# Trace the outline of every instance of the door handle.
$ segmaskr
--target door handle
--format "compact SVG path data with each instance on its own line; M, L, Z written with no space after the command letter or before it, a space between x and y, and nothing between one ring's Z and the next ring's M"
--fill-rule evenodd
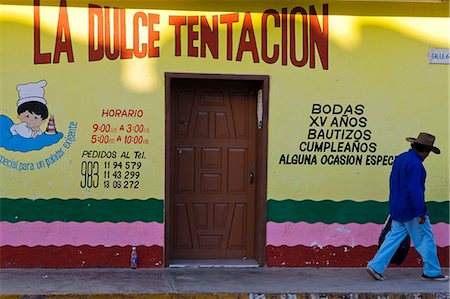
M252 167L254 166L250 167L249 174L250 180L250 184L253 184L253 180L255 175L254 172L254 167Z

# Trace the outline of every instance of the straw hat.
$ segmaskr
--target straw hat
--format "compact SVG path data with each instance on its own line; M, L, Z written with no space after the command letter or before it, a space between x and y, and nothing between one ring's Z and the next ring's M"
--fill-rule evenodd
M436 154L440 154L440 149L434 146L435 136L428 133L421 132L417 138L410 137L406 138L407 141L412 143L419 144L427 148L431 151L432 151Z

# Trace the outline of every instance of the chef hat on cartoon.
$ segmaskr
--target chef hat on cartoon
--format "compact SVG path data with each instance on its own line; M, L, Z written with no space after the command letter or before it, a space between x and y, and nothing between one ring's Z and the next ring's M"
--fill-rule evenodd
M47 84L47 80L41 80L41 81L33 83L22 84L18 85L17 86L16 88L18 92L19 98L17 102L17 106L19 106L24 103L34 101L42 103L42 104L46 105L47 103L44 97L44 88Z

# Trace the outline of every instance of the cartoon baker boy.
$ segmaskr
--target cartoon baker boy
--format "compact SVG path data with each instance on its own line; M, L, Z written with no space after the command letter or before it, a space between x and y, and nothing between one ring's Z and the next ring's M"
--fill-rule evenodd
M11 125L10 132L14 135L19 135L25 138L35 138L43 133L40 128L41 125L48 116L48 110L46 105L47 103L44 97L44 88L47 84L47 80L42 80L38 82L17 85L17 89L19 97L17 104L17 109L18 117L21 122L18 124Z

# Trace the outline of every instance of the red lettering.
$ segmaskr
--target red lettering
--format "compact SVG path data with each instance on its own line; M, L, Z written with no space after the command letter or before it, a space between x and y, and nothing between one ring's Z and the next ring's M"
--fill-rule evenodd
M169 25L174 26L174 56L182 56L182 46L186 46L186 57L206 57L208 51L214 59L219 59L219 35L223 33L226 40L226 60L242 61L245 52L250 52L254 63L259 63L260 58L258 46L261 46L262 59L265 63L273 64L280 60L281 65L286 65L290 62L293 66L302 67L306 65L309 59L310 68L316 68L316 58L320 59L324 69L328 69L328 4L323 4L323 16L320 20L313 4L309 8L309 17L307 10L301 7L295 7L289 13L287 8L283 8L279 11L272 9L266 10L261 17L261 44L257 44L251 12L245 12L240 31L239 42L236 52L233 51L234 29L235 23L239 23L240 15L237 13L207 16L169 16ZM155 43L160 40L160 33L155 29L155 25L160 23L160 16L156 14L148 14L144 12L136 12L131 23L133 38L132 47L127 48L127 34L131 34L130 27L127 33L126 10L114 8L114 14L109 7L102 8L91 4L89 8L89 61L101 60L106 53L107 59L125 59L151 57L159 57L159 48ZM62 51L67 53L69 62L73 62L73 54L70 36L70 31L65 0L61 0L61 6L55 50L55 63L59 62ZM39 8L35 6L35 63L49 63L51 53L40 53ZM219 24L225 25L226 33L219 30ZM147 38L144 37L142 30L147 30ZM35 0L35 4L39 5L39 0ZM274 32L274 36L269 35Z
M134 15L133 22L133 45L134 55L138 58L142 58L146 56L147 50L147 44L142 44L142 51L140 51L139 30L139 20L141 20L142 24L142 26L147 26L147 18L146 14L142 12L139 12Z
M193 26L199 24L199 21L198 16L189 16L188 19L188 24L187 28L188 34L188 56L193 57L198 57L198 48L194 46L194 41L198 41L198 32L197 32L193 30Z
M154 25L160 23L160 16L157 14L148 14L148 40L149 48L148 57L159 57L159 47L155 47L155 41L159 41L160 37L160 33L154 29Z
M323 27L321 30L320 26L315 8L314 6L310 6L310 68L315 68L315 46L317 46L318 53L322 63L322 67L327 70L328 68L328 4L323 4Z
M102 117L137 117L139 118L143 116L143 110L139 109L140 110L134 109L127 109L129 110L123 109L102 109L101 116ZM123 125L122 125L120 130L123 130Z
M220 17L220 23L222 24L226 24L227 26L227 60L232 60L232 56L233 42L232 44L233 36L233 30L232 26L234 22L235 23L239 21L239 16L236 12L232 14L228 14L222 15Z
M110 60L114 60L118 58L120 53L119 46L119 40L120 42L119 33L119 9L114 7L113 12L114 16L113 27L114 25L113 34L113 46L111 49L111 23L110 8L106 6L104 10L105 16L105 53L106 57Z
M159 48L155 46L155 41L159 41L159 32L154 29L154 25L159 23L159 15L155 14L147 14L143 12L135 12L132 23L133 45L132 49L127 47L127 32L126 9L113 8L113 13L109 7L105 7L104 10L99 6L90 4L89 7L89 61L95 61L103 59L104 55L110 60L114 60L120 57L120 59L130 59L134 57L140 58L149 57L159 57ZM148 42L141 42L141 30L147 26L147 32Z
M218 23L218 16L212 16L212 22L213 24L212 29L209 25L207 20L205 16L201 16L200 26L201 30L201 41L200 45L201 49L201 57L206 57L206 47L208 46L209 50L213 57L213 58L218 59L218 42L219 38Z
M41 53L40 32L40 1L38 0L34 0L34 64L49 64L51 61L51 53Z
M88 43L89 57L89 61L97 61L103 59L104 52L103 31L103 12L100 6L89 4L89 13L88 20L89 26ZM97 45L96 49L95 34L96 29L97 31L97 38L98 36ZM97 20L97 26L95 29L95 17Z
M268 45L267 39L268 35L267 30L267 20L269 16L273 16L275 22L274 26L276 27L280 27L280 17L277 11L273 9L270 9L265 11L262 17L262 26L261 30L262 38L262 59L267 63L271 64L275 63L278 59L279 55L279 45L277 44L276 43L273 47L273 56L271 57L268 56Z
M67 7L66 0L61 0L59 14L57 29L57 33L55 43L55 53L53 63L59 63L60 57L61 52L67 52L68 62L74 62L74 58L71 39L69 22L67 12ZM62 40L64 35L64 41Z
M307 64L308 56L308 33L307 14L306 10L300 7L296 7L291 11L290 18L290 59L292 64L298 67L302 67ZM296 31L295 26L296 22L296 14L301 12L302 20L302 50L303 48L302 60L298 61L296 57Z
M181 56L181 26L186 25L186 16L169 16L169 25L174 25L175 33L175 56Z
M287 39L288 41L288 29L287 22L288 24L287 17L287 8L282 8L282 65L287 65L287 58L288 44Z
M236 60L241 62L244 51L250 51L252 54L254 63L259 63L259 59L255 36L250 12L246 12L243 23L240 39ZM249 41L245 40L248 33Z

